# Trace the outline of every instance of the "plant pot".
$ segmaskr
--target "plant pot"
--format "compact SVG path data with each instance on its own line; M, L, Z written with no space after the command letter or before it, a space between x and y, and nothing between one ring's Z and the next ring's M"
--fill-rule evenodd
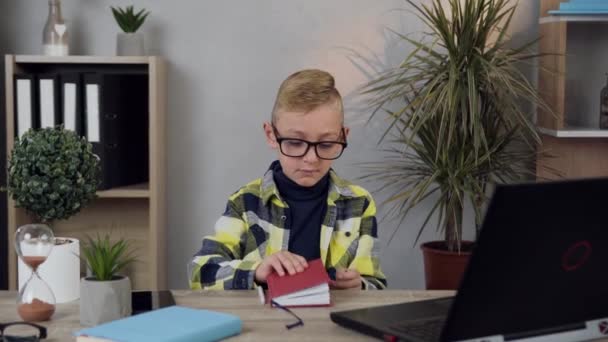
M106 281L98 281L90 277L81 278L80 289L81 294L80 301L80 325L91 326L118 319L131 315L132 311L131 298L131 284L129 278L125 276L118 276L114 280Z
M145 56L144 39L144 35L141 33L118 33L117 36L116 54L119 56Z
M426 287L429 290L457 290L467 265L471 252L474 243L470 241L462 241L461 253L448 251L444 241L431 241L421 245L424 260Z
M67 243L59 244L55 245L46 261L39 266L38 273L43 281L49 286L55 297L56 303L65 303L79 299L80 293L79 283L80 281L80 245L79 240L72 238L55 237L57 241L67 241ZM18 282L20 290L31 276L31 269L27 266L19 258L18 265Z

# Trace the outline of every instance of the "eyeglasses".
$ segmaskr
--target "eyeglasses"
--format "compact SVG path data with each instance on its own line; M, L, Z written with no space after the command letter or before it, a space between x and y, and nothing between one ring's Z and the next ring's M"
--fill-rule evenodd
M47 337L47 331L45 327L40 325L28 322L10 322L8 323L0 323L0 342L36 342Z
M277 303L276 301L272 300L271 303L272 306L275 306L287 312L298 320L296 322L286 325L286 328L289 329L295 328L295 327L304 325L304 323L301 318L294 313L286 307L283 306Z
M312 142L302 139L281 137L273 123L272 126L276 139L279 144L281 153L286 156L291 157L302 157L307 154L312 145L318 158L326 160L334 160L340 157L347 146L346 137L344 128L341 129L341 137L343 141L324 141Z

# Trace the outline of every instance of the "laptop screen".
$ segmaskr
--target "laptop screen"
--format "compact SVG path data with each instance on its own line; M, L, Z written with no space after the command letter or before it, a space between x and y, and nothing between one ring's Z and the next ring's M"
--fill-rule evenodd
M549 329L578 327L586 321L608 316L608 204L604 201L608 193L608 180L595 180L498 187L486 215L476 248L443 331L443 339L454 340L495 335L509 336Z

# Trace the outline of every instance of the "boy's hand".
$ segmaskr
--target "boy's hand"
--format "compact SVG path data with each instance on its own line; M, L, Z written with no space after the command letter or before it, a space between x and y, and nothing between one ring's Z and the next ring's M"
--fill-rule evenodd
M336 272L336 280L330 280L330 287L333 289L361 289L361 277L358 271L351 269L338 269Z
M280 251L269 256L265 257L261 264L255 269L255 280L260 283L265 283L268 276L275 270L281 277L287 273L291 275L304 271L308 266L305 258L287 251Z

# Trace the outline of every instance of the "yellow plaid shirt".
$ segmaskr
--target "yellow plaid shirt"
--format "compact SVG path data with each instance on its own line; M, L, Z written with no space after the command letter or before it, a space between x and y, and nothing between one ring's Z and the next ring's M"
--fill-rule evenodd
M285 228L286 218L284 212L288 205L281 198L273 178L273 170L268 170L264 177L253 181L241 188L229 198L226 209L215 225L215 235L204 237L201 248L190 262L188 269L190 280L190 287L194 289L250 289L256 287L254 280L255 270L264 257L288 248L290 230ZM327 269L353 268L362 275L362 288L367 289L382 289L386 287L386 279L380 267L375 203L369 193L363 188L338 177L333 170L330 170L330 182L327 200L327 209L321 229L320 246L321 259Z

